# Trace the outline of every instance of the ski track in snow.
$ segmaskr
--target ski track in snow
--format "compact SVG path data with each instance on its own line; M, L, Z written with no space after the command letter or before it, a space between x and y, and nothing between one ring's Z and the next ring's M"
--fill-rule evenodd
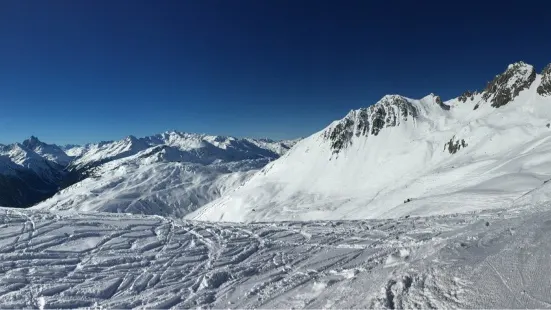
M0 209L0 303L3 308L72 308L100 306L110 308L356 308L360 307L383 308L538 307L551 308L550 285L551 211L546 205L443 216L359 221L286 222L245 224L213 223L175 220L157 216L97 213L81 214L60 214L30 210Z

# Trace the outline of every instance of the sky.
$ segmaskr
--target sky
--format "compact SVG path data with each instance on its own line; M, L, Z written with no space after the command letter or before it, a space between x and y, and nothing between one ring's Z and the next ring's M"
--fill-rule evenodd
M434 92L446 99L456 97L466 90L481 89L510 63L522 60L535 66L539 72L551 59L551 23L545 1L501 1L401 1L209 0L144 1L140 0L53 0L47 1L1 0L0 8L0 144L21 141L32 134L49 143L74 144L119 139L128 135L145 136L169 130L249 137L264 137L283 139L307 136L322 129L332 121L343 117L349 110L369 106L386 94L400 94L414 99Z

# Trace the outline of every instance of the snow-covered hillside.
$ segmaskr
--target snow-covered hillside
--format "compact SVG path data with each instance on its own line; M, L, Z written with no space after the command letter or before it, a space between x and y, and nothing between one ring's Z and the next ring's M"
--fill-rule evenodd
M231 137L213 136L172 131L143 138L131 136L121 140L87 144L83 146L72 145L60 146L44 143L34 136L21 143L0 146L0 205L15 207L24 207L32 205L52 196L62 188L67 187L53 199L41 204L40 208L67 210L100 210L114 212L131 212L180 216L218 197L227 190L240 185L251 173L246 171L260 168L270 161L276 159L294 145L296 141L277 141L265 139L240 139Z
M228 190L239 186L258 169L264 166L269 160L247 160L234 162L205 165L189 162L182 162L166 160L163 156L171 152L165 152L171 148L154 147L141 152L135 155L106 163L93 170L92 174L87 178L61 191L51 198L44 201L33 207L35 209L44 209L73 212L78 211L97 211L123 213L146 214L168 216L179 218L207 203L219 197Z
M235 161L268 158L275 159L292 147L297 141L281 141L246 139L241 139L232 137L216 136L169 131L161 134L140 138L129 136L123 140L86 145L80 149L75 148L69 149L73 153L82 153L79 157L71 163L70 169L83 169L97 166L110 161L134 155L149 148L157 146L167 146L172 148L179 161L183 161L204 164L210 164L214 162L230 162Z
M1 308L67 308L88 307L157 309L178 308L365 308L401 309L408 308L551 308L551 297L549 293L551 237L549 233L551 212L548 204L523 206L502 210L421 218L412 217L390 220L261 223L247 224L207 223L175 220L154 216L96 213L63 215L33 210L0 209L0 266Z
M509 66L480 92L466 92L457 98L444 102L434 94L416 100L397 95L386 96L370 107L350 112L344 119L334 122L323 130L299 142L290 152L268 165L250 179L244 186L221 197L190 215L194 219L220 221L320 220L327 219L390 218L410 215L433 215L503 207L510 205L526 193L543 185L551 176L551 99L545 91L549 86L551 71L548 67L539 75L531 65L520 62Z
M59 192L53 197L38 204L32 208L71 212L78 211L94 211L159 215L180 218L227 192L240 186L254 173L272 160L276 159L293 145L295 141L286 141L280 142L268 140L240 139L229 137L210 136L175 132L168 132L163 134L142 138L129 137L120 141L84 146L82 154L69 167L81 174L81 180Z

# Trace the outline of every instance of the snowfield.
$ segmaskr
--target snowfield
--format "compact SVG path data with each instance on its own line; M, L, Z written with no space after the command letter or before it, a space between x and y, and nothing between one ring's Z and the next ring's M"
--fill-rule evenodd
M170 220L163 217L99 213L64 215L34 210L0 209L0 303L3 308L75 308L100 306L110 308L379 308L551 308L551 233L551 209L548 203L501 210L421 218L413 217L390 220L291 222L240 224L216 223Z
M149 149L135 155L113 161L102 165L94 170L94 175L62 190L52 197L32 207L33 209L52 210L67 212L81 211L86 212L96 211L105 212L142 214L167 216L179 218L207 203L219 197L227 191L242 185L251 175L269 161L264 159L205 165L186 162L174 162L161 160L142 155L149 155Z
M180 218L231 190L239 187L259 169L286 152L297 141L276 141L264 139L238 139L231 137L211 136L173 132L168 132L158 135L142 138L129 137L120 141L103 143L77 148L79 150L85 149L82 155L73 162L70 167L84 171L82 180L58 192L52 197L32 206L36 209L73 212L78 211L91 212L91 211L156 215Z

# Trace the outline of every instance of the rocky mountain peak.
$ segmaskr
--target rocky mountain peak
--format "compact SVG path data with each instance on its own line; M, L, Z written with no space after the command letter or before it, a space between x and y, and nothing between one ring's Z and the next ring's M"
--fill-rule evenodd
M523 90L528 89L536 77L536 72L533 66L520 61L509 65L505 71L497 76L491 81L488 84L482 93L482 99L489 103L490 101L492 107L498 108L505 105L513 100Z
M474 100L474 96L478 93L476 91L472 92L469 90L466 91L458 97L458 100L461 102L467 102L467 100L469 100L473 101Z
M32 149L33 149L42 144L44 144L34 135L29 138L23 141L22 144L26 147Z
M405 121L409 118L415 118L418 114L417 108L404 97L397 95L386 95L375 104L369 107L351 111L342 120L338 121L336 125L328 129L324 133L324 137L329 140L334 154L338 153L344 148L352 143L352 137L367 136L372 135L377 136L381 130L387 127L394 127Z
M538 94L544 96L551 96L551 64L548 64L543 70L541 74L541 79L540 86L538 86L537 91Z

